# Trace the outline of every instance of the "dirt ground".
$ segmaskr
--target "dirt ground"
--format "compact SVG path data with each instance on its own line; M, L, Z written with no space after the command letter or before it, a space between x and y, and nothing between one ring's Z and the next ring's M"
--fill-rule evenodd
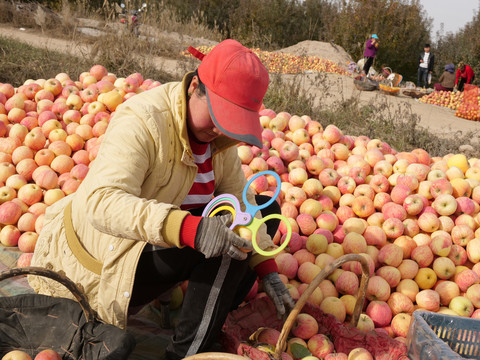
M420 116L420 125L439 135L447 137L452 137L465 132L480 131L480 122L470 121L454 116L454 111L446 108L424 103L403 95L393 96L385 95L377 91L360 91L355 88L351 77L325 73L321 74L310 73L301 75L281 75L290 81L300 81L303 87L312 94L318 105L327 106L338 100L355 98L364 103L385 101L397 110L401 106L410 106L413 112ZM88 46L65 40L49 38L34 30L22 30L1 24L0 29L0 35L13 38L36 47L74 54L89 54L90 50ZM307 41L279 51L300 55L320 56L344 65L350 60L350 56L340 47L333 44L311 41ZM180 60L157 57L152 60L156 67L179 78L187 71L194 70L198 65L198 61L190 59ZM196 39L196 45L202 43L202 39ZM211 41L205 40L205 45L211 45ZM319 75L323 80L318 81Z

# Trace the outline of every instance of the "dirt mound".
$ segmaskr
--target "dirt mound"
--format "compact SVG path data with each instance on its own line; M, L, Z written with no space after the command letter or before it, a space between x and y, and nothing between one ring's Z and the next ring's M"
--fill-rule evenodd
M346 67L349 62L353 61L351 57L341 46L337 45L332 42L325 42L306 40L286 48L278 50L278 52L291 54L301 56L315 56L329 60L335 62L341 66Z

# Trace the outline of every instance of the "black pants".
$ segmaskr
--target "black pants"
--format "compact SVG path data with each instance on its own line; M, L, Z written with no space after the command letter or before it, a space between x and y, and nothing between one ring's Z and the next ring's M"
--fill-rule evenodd
M169 359L180 359L201 352L206 352L217 339L228 313L241 303L257 278L256 274L249 266L249 257L243 261L237 261L226 255L219 257L207 259L200 253L188 247L183 248L171 248L142 253L137 268L130 306L137 306L147 304L178 283L185 280L189 280L182 307L179 321L175 328L174 335L167 349L167 355ZM280 207L276 201L261 211L263 217L275 213L281 213ZM279 220L272 220L267 223L267 232L273 239L279 224ZM257 204L262 204L268 201L269 197L257 195L256 200ZM196 209L192 214L199 215L203 209Z
M366 75L368 75L371 66L372 66L374 59L374 57L365 57L365 61L364 65L363 70Z
M417 86L419 87L423 87L427 88L428 86L428 68L419 67L418 69L418 73Z
M464 86L467 82L467 78L460 77L457 87L458 92L459 91L463 91L464 90ZM471 80L470 83L470 84L474 82L475 76L473 75Z

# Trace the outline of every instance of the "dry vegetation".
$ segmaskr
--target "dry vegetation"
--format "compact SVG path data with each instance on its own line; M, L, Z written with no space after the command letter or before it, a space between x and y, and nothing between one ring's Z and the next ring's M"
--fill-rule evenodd
M77 8L73 9L65 2L56 14L43 7L39 9L32 3L28 4L26 10L18 11L11 3L0 0L0 23L11 23L18 27L29 27L38 29L49 36L66 37L72 41L83 42L91 45L92 52L78 57L35 48L0 36L0 61L2 68L0 75L0 82L7 82L19 87L26 79L46 78L53 77L60 72L69 73L73 79L96 63L100 63L119 76L125 76L134 72L140 72L146 78L150 78L164 82L174 80L173 75L156 68L151 59L156 56L162 56L174 59L179 58L181 50L186 50L186 44L197 45L198 39L205 39L202 44L210 45L222 40L219 32L208 28L198 19L192 18L188 24L182 24L175 15L159 5L148 10L144 17L141 34L138 38L123 30L115 17L115 10L107 1L101 17L99 12L89 8L87 2L78 2ZM407 151L417 148L425 149L433 156L440 156L450 153L459 153L459 144L469 144L478 134L471 133L449 139L440 138L425 128L420 127L418 116L406 105L393 108L379 99L366 105L359 102L358 98L343 98L332 105L322 106L302 87L300 78L287 83L278 75L271 75L271 84L265 99L266 106L277 111L286 111L292 114L307 114L324 125L331 123L336 125L349 135L365 135L371 138L380 138L399 151ZM103 25L101 37L89 37L84 35L79 31L77 18L81 17L93 20ZM320 75L316 77L316 86L321 87L325 78ZM478 148L474 148L474 154L478 153Z

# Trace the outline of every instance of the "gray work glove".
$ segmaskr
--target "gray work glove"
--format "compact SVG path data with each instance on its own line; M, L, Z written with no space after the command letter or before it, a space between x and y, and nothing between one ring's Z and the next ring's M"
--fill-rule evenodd
M204 254L206 258L216 257L227 254L234 259L239 260L245 260L247 256L246 252L240 250L240 248L247 250L253 250L252 242L242 238L229 229L229 225L232 221L232 215L230 214L211 217L204 217L199 223L195 237L194 245L196 250Z
M273 272L264 276L262 280L264 290L269 297L273 301L277 311L277 316L281 318L287 315L293 309L295 305L294 301L284 283L281 281L277 272Z

